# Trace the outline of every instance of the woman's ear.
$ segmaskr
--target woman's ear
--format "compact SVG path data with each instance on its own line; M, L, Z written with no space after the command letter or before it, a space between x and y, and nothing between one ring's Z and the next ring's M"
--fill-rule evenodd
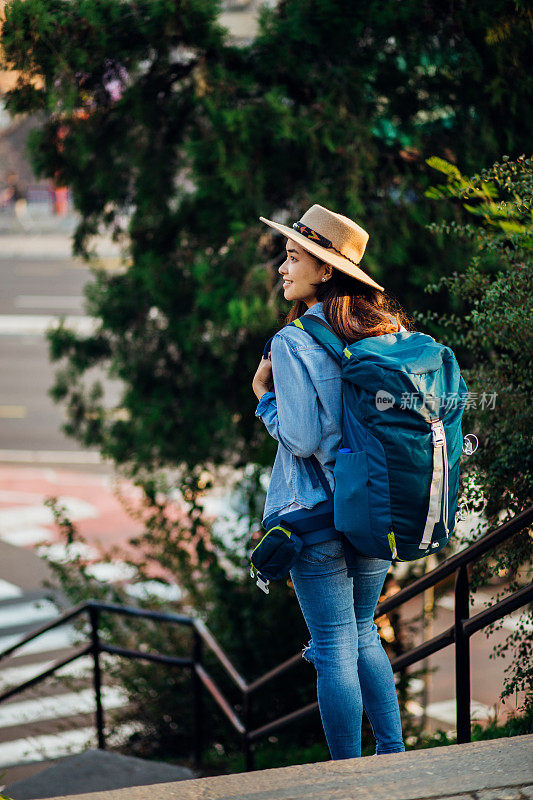
M331 266L321 259L317 259L317 266L319 270L323 269L324 273L322 277L326 278L327 281L332 277L333 269Z

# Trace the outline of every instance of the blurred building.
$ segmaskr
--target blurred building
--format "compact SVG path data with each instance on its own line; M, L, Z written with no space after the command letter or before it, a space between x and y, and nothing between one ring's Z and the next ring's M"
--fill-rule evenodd
M30 130L39 124L37 119L26 115L12 119L6 110L3 98L5 92L14 87L17 80L17 72L0 70L0 210L7 205L13 205L22 198L32 204L51 204L56 213L64 213L67 209L64 203L57 203L54 190L50 181L39 180L35 177L26 154L26 143ZM230 38L236 45L246 45L252 41L258 30L258 13L262 5L274 6L277 0L224 0L219 22L228 30ZM0 0L0 25L4 15L4 10L7 0ZM13 194L13 203L8 199Z
M270 7L276 5L276 0L226 0L222 4L222 11L219 18L222 25L227 28L230 34L230 38L237 44L246 44L252 41L258 31L258 16L260 7L266 5Z

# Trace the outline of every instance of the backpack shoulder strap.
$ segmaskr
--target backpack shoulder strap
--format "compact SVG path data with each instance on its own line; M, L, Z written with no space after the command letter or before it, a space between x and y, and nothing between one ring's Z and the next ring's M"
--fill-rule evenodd
M306 314L290 323L288 323L304 330L327 351L330 356L340 365L342 364L342 354L344 349L348 344L339 338L330 325L319 317L315 315Z

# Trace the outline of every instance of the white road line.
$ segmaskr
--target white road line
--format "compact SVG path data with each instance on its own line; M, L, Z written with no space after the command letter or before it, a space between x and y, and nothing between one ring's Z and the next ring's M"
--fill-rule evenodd
M0 743L0 768L9 767L53 759L80 752L85 749L96 747L96 735L94 727L86 727L61 732L61 733L27 737L9 742ZM106 741L111 745L130 735L140 729L140 723L126 723L116 727Z
M23 405L0 405L0 418L5 419L24 419L27 415L27 407Z
M95 706L94 690L90 688L79 691L18 702L8 702L0 705L0 727L3 729L28 723L32 723L80 714L93 713ZM128 697L126 691L113 687L102 686L102 700L104 709L113 709L122 707L128 703Z
M410 678L408 675L409 681L409 691L414 694L420 693L424 688L425 685L423 680L419 678ZM400 680L400 676L399 673L395 673L395 683L398 684Z
M24 547L38 544L50 541L53 537L52 531L47 528L35 527L35 526L18 530L4 531L0 530L0 540L13 546Z
M132 579L137 573L136 568L122 561L116 561L112 562L99 562L92 564L86 568L86 573L98 581L104 583L112 583L120 581L124 581Z
M24 602L12 604L5 606L0 606L0 629L18 625L23 625L33 623L31 622L41 623L45 620L51 620L59 615L57 608L51 601L44 599L31 602Z
M28 463L35 464L39 463L52 464L101 464L105 463L99 452L90 450L84 451L33 450L0 449L0 462L17 463Z
M471 607L471 613L476 613L488 607L496 601L487 593L481 592L477 592L473 595L474 599L474 603ZM519 628L522 612L517 612L504 616L502 623L502 627L507 630L511 631L515 631ZM453 595L447 595L440 598L437 602L438 606L450 611L454 611L454 599ZM533 632L533 625L529 620L524 617L522 621L525 632Z
M518 613L508 614L504 619L502 627L507 630L514 632L523 628L523 630L530 633L533 632L533 625L527 618Z
M86 642L87 638L70 626L63 626L49 631L24 645L15 652L14 656L20 656L35 653L44 653L74 646ZM18 634L0 637L0 652L4 651L22 639L24 635Z
M42 673L52 665L55 661L51 660L50 661L34 663L17 667L5 668L0 669L0 690L3 691L14 686L19 685ZM77 663L82 660L80 658Z
M0 599L5 599L19 597L23 596L23 592L22 588L3 579L0 579Z
M0 260L9 259L23 259L29 261L48 262L52 260L62 260L62 269L79 269L87 271L87 264L72 254L72 234L68 231L60 233L47 233L41 234L35 231L26 231L22 233L2 233L0 252ZM108 238L99 237L91 237L91 246L97 254L99 259L107 259L117 263L117 267L121 266L121 254L122 246ZM34 274L40 265L40 274L49 274L53 266L48 263L31 265L30 269L26 269L24 273ZM22 268L18 267L17 271L21 274ZM59 273L59 269L54 272Z
M428 704L426 708L426 716L437 721L446 723L452 726L456 726L456 699L445 700ZM492 712L491 707L473 700L472 699L470 706L472 720L488 719ZM424 712L423 707L418 703L414 701L408 701L406 705L407 710L416 716L422 716Z
M35 677L44 672L53 665L54 660L48 660L19 666L0 669L0 690L5 690L13 686L19 685ZM93 660L91 656L81 656L81 657L61 668L53 674L59 678L66 677L78 677L83 679L92 675ZM101 662L104 667L107 668L117 663L119 657L104 653L101 656Z
M17 336L24 335L43 336L49 328L56 327L61 315L40 315L26 314L18 315L0 314L0 336L5 335L12 335ZM97 328L98 324L98 320L91 317L80 315L65 315L65 325L69 328L82 335L91 335Z
M15 546L26 546L48 541L54 538L52 531L42 526L54 524L54 517L51 509L41 503L28 504L0 509L0 540ZM67 515L72 521L97 517L98 511L95 506L75 497L59 496L59 504L65 507Z
M153 597L171 602L179 600L182 596L182 592L177 584L164 584L158 581L152 580L134 583L125 587L125 592L130 596L139 599L149 599Z
M14 505L21 504L28 504L42 503L46 497L46 492L29 492L25 491L0 489L0 502L5 503L10 503ZM46 470L41 470L43 476L45 471Z
M100 553L94 548L81 542L73 542L69 544L57 543L50 545L44 545L36 548L35 551L39 557L44 557L48 560L57 563L71 563L78 557L84 560L95 560L99 557Z
M43 525L54 524L54 517L51 509L41 503L0 509L0 529L4 530L24 527L30 525ZM74 521L98 517L98 511L94 505L75 497L61 496L58 499L59 504L65 506L67 515Z
M95 745L95 729L90 727L86 727L55 734L50 734L14 740L0 744L0 767L6 767L43 761L78 752Z
M63 308L82 310L82 305L85 299L83 295L74 295L76 296L62 295L45 296L43 295L17 295L14 302L15 307L20 308L45 309L52 308L52 309Z

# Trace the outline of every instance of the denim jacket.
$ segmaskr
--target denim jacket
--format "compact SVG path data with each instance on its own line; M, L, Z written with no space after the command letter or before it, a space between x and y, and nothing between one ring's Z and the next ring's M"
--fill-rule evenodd
M306 508L311 508L327 497L308 459L313 453L320 462L333 491L334 486L333 467L342 436L341 429L342 405L340 368L326 351L303 330L293 326L285 326L271 340L271 356L274 392L266 392L260 399L254 414L262 420L271 436L279 442L264 508L263 519L295 503ZM310 307L304 314L315 314L325 320L321 302Z
M333 472L337 452L342 442L342 405L341 368L319 343L303 330L292 325L283 327L271 340L271 356L274 392L264 392L258 404L254 415L262 420L271 436L279 442L272 471L263 514L263 521L273 513L298 507L310 508L327 499L326 493L319 481L309 460L313 453L322 466L326 477L333 491L335 484ZM313 314L326 321L321 301L308 308L305 314Z

